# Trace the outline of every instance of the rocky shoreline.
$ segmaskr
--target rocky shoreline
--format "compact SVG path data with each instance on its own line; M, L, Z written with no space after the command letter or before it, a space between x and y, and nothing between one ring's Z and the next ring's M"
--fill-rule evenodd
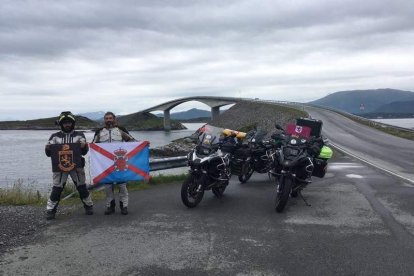
M289 123L294 123L296 118L308 116L304 111L285 106L264 103L246 102L242 102L235 105L225 112L220 115L217 119L209 123L214 126L247 132L255 127L266 131L269 137L275 130L275 125L276 123L284 127ZM158 148L151 149L151 156L155 158L164 157L169 157L182 156L187 154L195 147L197 140L197 135L195 133L191 136L173 141L169 144Z
M167 145L151 149L151 157L155 158L170 157L182 156L186 155L194 148L196 144L196 140L194 139L190 136L191 137L187 137L175 140L168 144Z

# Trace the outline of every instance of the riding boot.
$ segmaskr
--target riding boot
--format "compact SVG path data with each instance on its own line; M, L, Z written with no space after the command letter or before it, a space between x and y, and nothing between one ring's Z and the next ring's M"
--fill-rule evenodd
M125 207L124 208L123 203L124 202L120 201L120 207L122 216L123 215L127 215L128 214L127 207Z
M84 207L86 216L87 215L93 215L93 206L89 206L85 204Z
M45 220L50 220L55 219L55 214L57 213L53 210L47 210L45 218L47 219Z
M108 206L104 214L107 215L109 215L115 213L115 200L113 200L110 202L110 206Z

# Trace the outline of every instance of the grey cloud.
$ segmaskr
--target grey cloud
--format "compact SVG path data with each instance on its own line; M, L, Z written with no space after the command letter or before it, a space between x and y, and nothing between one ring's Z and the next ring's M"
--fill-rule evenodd
M279 1L212 1L142 1L138 2L132 1L73 1L69 2L43 1L22 2L12 1L6 2L0 12L0 37L3 44L0 54L9 55L57 56L64 54L96 54L96 49L100 49L102 57L109 51L128 54L160 49L166 46L180 48L213 48L219 45L243 45L247 47L254 43L282 43L286 41L296 41L302 39L337 39L379 33L385 33L413 27L413 7L404 1L386 1L383 5L373 1L297 1L293 2ZM342 25L340 32L328 27Z
M21 108L17 103L24 98L34 103L40 98L46 105L53 105L56 110L76 105L79 111L100 110L104 107L119 111L143 109L164 100L195 95L215 95L242 96L307 98L336 89L357 88L373 88L394 85L401 89L412 90L412 70L414 63L411 54L414 50L414 5L409 1L352 0L348 1L316 0L275 1L271 0L209 1L166 0L126 1L57 1L34 0L30 1L0 1L0 98L7 100L8 106L0 100L0 108Z

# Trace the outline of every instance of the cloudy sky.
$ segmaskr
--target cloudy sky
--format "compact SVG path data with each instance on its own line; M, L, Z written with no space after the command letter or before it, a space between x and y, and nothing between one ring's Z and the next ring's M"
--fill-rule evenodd
M172 99L198 95L248 97L279 100L306 101L314 100L336 91L359 89L390 88L414 91L414 6L412 0L311 0L217 0L213 1L169 0L117 1L90 0L72 1L38 1L0 0L0 120L13 119L25 119L54 116L63 110L82 112L111 110L119 114L132 113ZM208 109L207 107L193 102L175 107L172 112L187 109L192 106Z

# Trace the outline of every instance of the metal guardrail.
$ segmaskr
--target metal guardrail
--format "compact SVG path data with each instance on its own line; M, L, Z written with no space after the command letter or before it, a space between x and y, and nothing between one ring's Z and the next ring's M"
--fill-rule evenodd
M181 167L186 167L187 165L187 156L181 156L177 157L163 158L149 160L151 161L149 163L150 165L150 171L156 171L169 169ZM61 200L65 200L71 197L78 192L75 191L63 198ZM87 187L88 191L96 188L94 185L88 184ZM103 189L104 186L100 186L102 187L96 189Z
M166 158L154 159L150 160L149 165L150 163L150 171L156 171L181 167L186 167L187 165L187 156L180 156L178 157L172 157Z

